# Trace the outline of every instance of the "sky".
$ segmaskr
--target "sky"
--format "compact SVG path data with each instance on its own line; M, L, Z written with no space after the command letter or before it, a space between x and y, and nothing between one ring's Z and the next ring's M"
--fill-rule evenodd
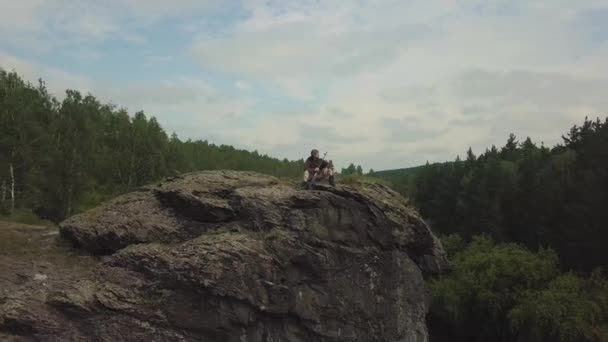
M128 109L132 114L139 110L157 118L168 134L175 132L183 140L192 138L253 150L280 158L304 159L313 147L325 152L338 168L353 163L377 170L398 168L453 159L471 147L478 154L493 144L503 146L510 133L550 146L561 141L561 135L586 118L605 117L608 113L608 0L328 0L218 0L102 0L0 0L0 68L16 71L29 81L44 79L52 93L61 99L67 89L75 89Z

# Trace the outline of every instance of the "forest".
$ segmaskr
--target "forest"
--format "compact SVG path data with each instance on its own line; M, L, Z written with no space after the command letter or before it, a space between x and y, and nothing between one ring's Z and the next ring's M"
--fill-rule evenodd
M557 251L566 267L586 271L608 264L608 255L604 247L608 242L608 213L606 209L608 204L608 118L603 121L599 119L593 120L586 119L580 126L574 126L563 138L563 142L551 148L536 145L529 137L519 143L513 133L501 149L493 146L477 157L470 148L464 160L458 158L453 162L426 165L416 175L411 195L420 211L437 233L446 234L457 233L466 239L484 233L501 242L518 242L534 250L541 246L549 246Z
M75 213L83 211L119 194L166 177L198 170L228 169L257 171L283 178L295 179L301 176L303 168L303 160L294 161L282 160L224 145L216 145L204 140L182 140L174 133L170 135L161 127L156 118L139 111L132 115L124 108L102 103L90 94L84 95L74 90L66 90L65 98L60 102L48 92L45 82L40 79L36 85L27 82L15 72L10 72L0 69L0 214L9 215L27 212L44 219L57 222Z
M442 278L430 280L433 296L431 315L431 333L446 332L445 340L484 341L608 341L608 283L605 277L605 269L608 262L608 167L608 119L586 119L582 124L573 126L562 138L562 142L550 148L536 143L529 137L520 142L512 133L503 147L492 146L478 156L469 148L463 161L459 156L452 162L430 164L404 173L395 179L395 173L389 173L397 188L410 198L445 246L453 266L452 272Z

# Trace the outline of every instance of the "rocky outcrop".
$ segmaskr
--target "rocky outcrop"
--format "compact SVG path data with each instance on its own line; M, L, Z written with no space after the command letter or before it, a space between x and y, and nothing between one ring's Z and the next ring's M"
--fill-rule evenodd
M61 236L92 256L73 256L86 259L90 268L72 273L60 265L43 283L31 277L18 284L10 280L0 280L11 284L12 292L0 294L0 335L17 339L119 341L398 341L426 341L427 296L423 275L441 272L447 265L441 245L421 218L396 192L380 184L329 187L319 186L313 190L305 190L271 177L249 172L218 171L194 173L123 195L97 208L66 220L60 227Z

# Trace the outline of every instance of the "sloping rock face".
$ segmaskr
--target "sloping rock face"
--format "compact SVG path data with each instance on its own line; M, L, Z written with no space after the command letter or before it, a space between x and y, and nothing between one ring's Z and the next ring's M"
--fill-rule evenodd
M428 301L423 275L441 272L447 264L443 249L428 227L415 211L405 205L404 199L387 187L375 184L356 186L318 187L313 190L303 190L272 177L246 172L218 171L191 174L121 196L93 210L73 217L60 225L61 236L78 248L96 256L88 272L55 271L41 287L38 280L26 280L9 294L0 292L0 336L17 340L158 341L286 341L303 342L326 341L384 341L415 342L428 340L425 318Z

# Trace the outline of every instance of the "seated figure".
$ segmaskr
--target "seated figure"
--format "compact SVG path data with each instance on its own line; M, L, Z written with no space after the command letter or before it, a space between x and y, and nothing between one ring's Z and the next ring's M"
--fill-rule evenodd
M321 180L327 179L332 186L335 185L335 181L333 171L333 165L332 161L326 161L319 157L319 150L313 149L310 155L305 162L304 181L309 185L314 182Z

